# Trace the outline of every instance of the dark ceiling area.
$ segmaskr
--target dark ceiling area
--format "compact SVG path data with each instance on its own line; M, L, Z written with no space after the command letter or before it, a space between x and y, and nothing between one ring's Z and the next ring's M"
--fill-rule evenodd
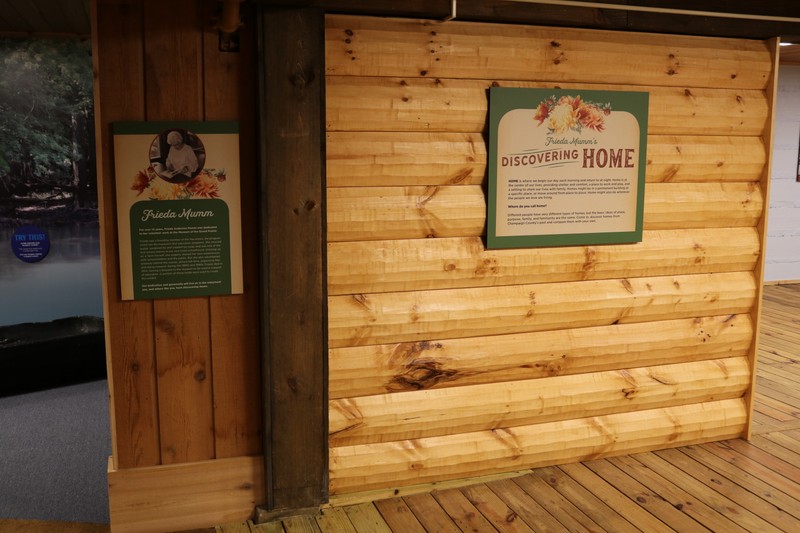
M0 0L0 33L15 36L87 36L91 34L90 13L90 0Z
M314 6L333 13L364 14L436 19L444 20L452 16L455 7L455 20L529 24L545 26L563 26L630 31L763 39L778 37L785 42L800 42L800 2L785 0L761 0L757 1L727 0L606 0L602 2L571 0L372 0L243 0L278 8L287 7ZM91 33L90 0L0 0L0 33L7 35L70 35L85 36ZM165 0L160 6L167 6L170 0Z

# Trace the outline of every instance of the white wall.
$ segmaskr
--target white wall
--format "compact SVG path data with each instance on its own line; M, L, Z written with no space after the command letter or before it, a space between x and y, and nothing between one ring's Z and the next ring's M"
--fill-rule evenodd
M798 168L798 146L800 142L800 66L785 65L779 67L778 90L775 124L769 213L768 218L765 278L766 282L787 281L800 281L800 184L797 180Z

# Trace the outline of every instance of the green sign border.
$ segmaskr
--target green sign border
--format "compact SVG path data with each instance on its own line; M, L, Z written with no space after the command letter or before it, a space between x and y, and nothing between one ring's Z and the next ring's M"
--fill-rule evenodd
M575 89L554 89L491 87L489 95L488 199L487 220L487 249L493 249L614 244L641 242L642 236L644 205L649 98L648 92L617 91L606 91ZM640 140L635 230L626 232L577 233L511 236L496 236L498 135L499 123L503 116L510 111L518 109L534 109L536 103L550 97L579 96L587 100L610 103L614 111L627 111L633 115L639 124Z

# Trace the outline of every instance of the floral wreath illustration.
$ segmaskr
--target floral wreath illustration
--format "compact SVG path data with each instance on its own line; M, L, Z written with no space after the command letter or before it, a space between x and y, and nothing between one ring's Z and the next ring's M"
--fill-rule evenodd
M189 181L182 183L171 183L161 178L151 165L145 169L140 171L134 176L131 189L137 191L137 197L147 193L148 200L183 200L196 198L207 199L214 199L220 197L219 185L226 180L226 169L204 169Z
M611 103L596 103L584 100L579 96L562 96L558 98L554 95L549 98L540 102L537 107L534 119L538 121L540 127L545 122L548 129L548 134L560 134L569 131L581 133L583 128L588 128L601 133L605 127L605 117L611 114Z

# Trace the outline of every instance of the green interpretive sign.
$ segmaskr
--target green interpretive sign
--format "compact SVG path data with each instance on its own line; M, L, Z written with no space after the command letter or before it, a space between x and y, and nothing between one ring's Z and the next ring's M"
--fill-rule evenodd
M230 122L122 122L114 124L115 163L121 298L127 300L241 294L243 290L240 181L238 124Z
M203 200L166 200L151 206L149 202L140 202L133 205L130 211L134 290L134 297L138 299L164 297L200 296L231 293L229 229L229 211L224 201L216 199Z
M489 195L487 214L487 247L492 248L515 248L640 242L642 237L648 117L648 93L638 92L492 87L490 91L490 137L488 159Z

